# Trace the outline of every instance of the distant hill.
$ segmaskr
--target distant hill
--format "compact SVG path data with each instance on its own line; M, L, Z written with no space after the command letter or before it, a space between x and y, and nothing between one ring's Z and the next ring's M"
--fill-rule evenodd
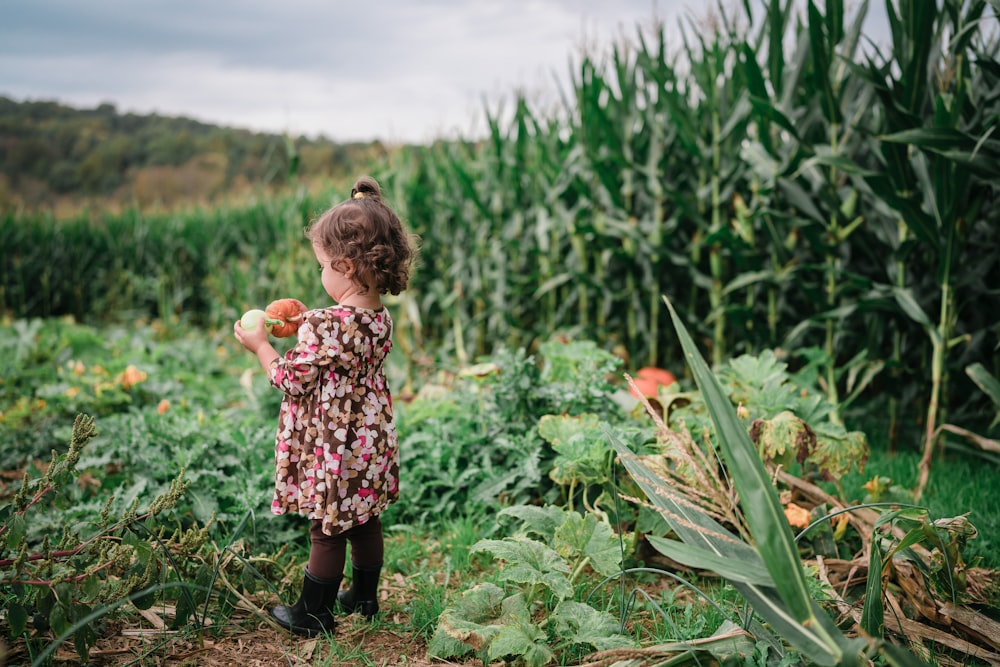
M203 204L264 189L281 188L293 182L309 185L354 177L355 173L387 150L379 142L339 144L324 138L296 138L213 125L183 117L121 113L110 103L87 109L75 108L53 101L17 101L0 95L0 210L47 210L66 214L82 206L119 208L125 206L172 208L192 204Z

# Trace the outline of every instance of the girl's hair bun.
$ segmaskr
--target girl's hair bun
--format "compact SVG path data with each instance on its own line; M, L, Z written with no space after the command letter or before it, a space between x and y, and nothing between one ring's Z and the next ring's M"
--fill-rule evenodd
M361 176L355 183L350 194L352 199L368 198L378 198L381 194L378 183L372 178L367 176Z

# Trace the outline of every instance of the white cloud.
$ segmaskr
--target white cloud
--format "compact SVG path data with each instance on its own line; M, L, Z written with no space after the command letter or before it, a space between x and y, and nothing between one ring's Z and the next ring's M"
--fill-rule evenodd
M319 0L145 0L3 0L0 9L0 94L20 99L52 99L81 107L110 101L123 111L189 116L204 121L265 131L327 136L337 140L426 141L440 135L469 134L481 116L484 98L494 105L521 89L532 96L556 98L556 80L567 81L571 61L578 64L582 44L599 47L619 38L633 39L640 25L649 27L655 14L673 29L685 17L707 11L702 0L383 0L365 5Z

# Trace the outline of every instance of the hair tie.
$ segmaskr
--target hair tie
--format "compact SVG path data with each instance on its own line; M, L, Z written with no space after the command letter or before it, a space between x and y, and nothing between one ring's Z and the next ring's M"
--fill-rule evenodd
M360 191L358 191L353 195L353 199L361 199L365 198L365 193Z

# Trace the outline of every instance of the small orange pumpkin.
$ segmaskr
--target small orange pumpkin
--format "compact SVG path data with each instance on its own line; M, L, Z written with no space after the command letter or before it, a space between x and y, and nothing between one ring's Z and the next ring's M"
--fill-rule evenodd
M641 376L631 378L635 387L629 387L630 393L637 398L640 397L636 390L643 396L650 398L657 396L659 383L654 379Z
M296 335L302 320L302 315L309 309L300 301L293 298L284 298L270 302L265 311L269 319L280 320L281 324L274 324L270 332L273 336L281 338Z
M646 378L656 382L656 383L667 387L677 381L675 377L670 371L660 368L654 367L642 367L637 373L638 377L642 378Z

